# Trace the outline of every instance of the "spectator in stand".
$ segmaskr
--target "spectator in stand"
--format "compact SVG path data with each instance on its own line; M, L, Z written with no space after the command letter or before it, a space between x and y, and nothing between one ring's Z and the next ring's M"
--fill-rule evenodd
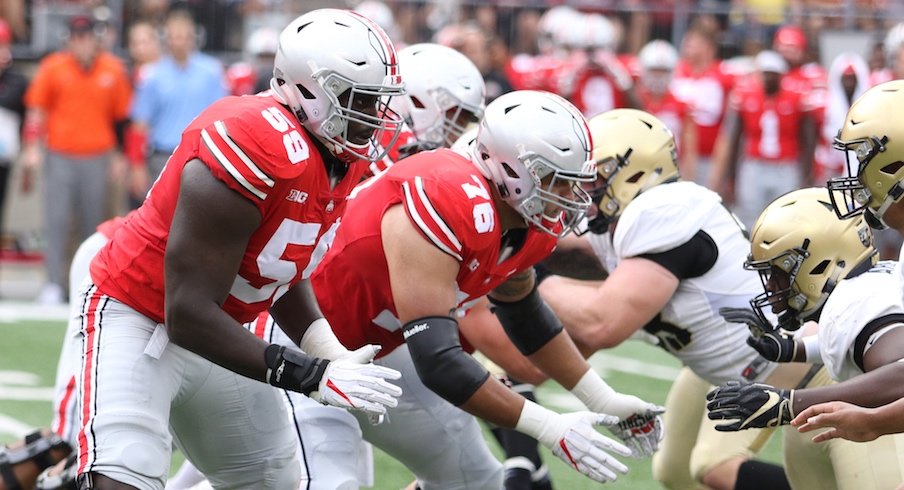
M133 86L136 86L144 80L148 75L150 66L160 58L161 54L161 48L159 36L157 30L150 22L144 21L139 21L134 23L129 27L127 37L129 61L131 62L130 70Z
M759 76L752 76L739 83L730 96L728 113L716 146L709 181L709 188L722 193L724 201L734 203L734 211L749 231L761 212L774 198L798 188L810 179L815 140L814 117L804 101L804 94L789 89L780 82L789 69L783 58L775 51L763 51L756 56L755 63Z
M130 193L139 202L162 170L169 156L181 140L181 130L189 124L193 118L213 102L227 95L224 70L222 64L211 56L198 52L195 21L187 11L175 10L167 19L165 27L165 40L167 52L153 67L145 80L137 87L130 114L132 121L126 140L126 153L132 167Z
M720 60L716 58L717 49L716 34L712 29L702 24L693 24L682 40L680 51L682 56L676 67L672 86L677 97L691 107L691 116L697 128L698 137L697 144L698 162L694 181L700 184L707 184L712 163L713 151L720 129L725 112L728 95L734 84L734 78L724 67Z
M37 299L44 304L66 302L66 284L67 254L73 210L77 215L76 239L80 242L88 237L105 218L108 172L116 147L116 125L126 117L131 96L131 88L124 65L117 57L103 50L92 17L75 16L69 19L67 41L63 49L46 57L39 65L26 94L26 114L22 158L25 190L30 190L35 171L43 169L45 185L44 223L46 230L45 264L49 278Z
M693 182L696 173L697 159L697 129L692 120L689 107L676 96L671 88L674 69L678 60L677 50L667 41L653 40L642 48L638 56L640 72L637 89L637 95L644 110L654 115L665 124L675 137L679 158L678 162L682 177Z
M227 83L230 95L242 95L255 94L270 88L270 80L272 76L272 66L278 43L279 30L269 26L263 26L254 30L248 38L245 45L246 60L240 61L230 65L226 72Z
M12 32L8 23L0 17L0 236L3 231L3 215L8 179L13 162L19 154L21 125L25 113L24 96L28 83L27 79L12 66L12 54L11 50Z

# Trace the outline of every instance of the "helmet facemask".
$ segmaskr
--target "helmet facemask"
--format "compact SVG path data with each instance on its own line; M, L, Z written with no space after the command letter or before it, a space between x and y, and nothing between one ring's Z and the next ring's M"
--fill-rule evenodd
M583 173L564 172L543 157L535 153L527 152L520 155L519 160L526 168L534 182L534 189L530 197L520 202L517 209L527 221L537 226L544 231L561 238L574 229L583 219L592 203L591 196L582 188L582 184L593 182L596 178L593 161L586 162ZM557 190L568 184L570 191L564 196Z
M394 144L401 129L402 118L388 106L392 97L402 95L404 91L401 85L392 85L388 84L372 85L357 83L325 68L314 73L314 77L322 87L333 108L332 113L321 122L318 134L338 149L342 149L358 157L372 162L382 159ZM363 133L370 129L370 136L360 144L355 142L355 129L359 133ZM384 147L377 143L382 141L391 141ZM303 114L299 114L300 121L304 121ZM303 98L305 93L301 90Z
M842 141L839 136L835 138L833 147L845 153L848 176L832 178L827 183L833 207L839 219L849 219L865 211L866 221L875 229L883 229L888 228L881 219L888 207L899 199L904 191L899 182L894 184L889 191L885 200L880 203L863 183L864 177L864 172L869 164L878 154L886 151L887 136L881 138L873 137L850 141ZM901 162L896 162L898 166L885 173L895 174L900 167Z
M807 304L807 297L796 290L795 285L803 263L810 255L806 248L810 243L806 239L802 247L788 250L774 257L764 260L755 260L750 255L744 264L744 269L758 272L764 292L750 300L751 307L766 326L772 323L768 320L767 308L774 313L778 314L779 321L776 327L789 331L797 330L813 311L803 311Z

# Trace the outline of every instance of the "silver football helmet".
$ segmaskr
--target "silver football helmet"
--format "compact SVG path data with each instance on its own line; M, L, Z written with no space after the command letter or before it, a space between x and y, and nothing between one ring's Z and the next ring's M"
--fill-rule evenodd
M592 141L586 120L575 107L564 99L551 93L536 91L516 91L502 95L487 106L472 148L473 158L481 171L496 187L502 199L521 214L527 222L550 234L563 236L572 230L586 213L591 203L590 197L580 184L593 182L597 175L595 165L591 158ZM569 191L562 196L561 190L563 182L570 184Z
M462 135L469 124L478 122L485 110L485 87L483 78L477 67L465 56L452 48L432 43L422 43L406 47L399 52L399 64L405 79L406 95L392 98L391 108L404 119L419 141L449 147Z
M383 132L399 132L401 120L388 106L391 97L404 94L404 86L398 65L398 56L386 33L372 21L352 11L333 9L319 9L299 16L280 33L271 88L278 98L295 112L300 122L338 154L348 151L353 156L371 161L379 160L383 155L376 155L377 141L394 141L395 137L383 139Z

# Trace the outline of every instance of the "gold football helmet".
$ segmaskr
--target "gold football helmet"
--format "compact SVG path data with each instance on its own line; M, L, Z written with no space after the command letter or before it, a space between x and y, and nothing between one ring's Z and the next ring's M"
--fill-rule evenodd
M904 124L899 117L904 111L904 80L894 80L872 87L857 99L848 111L843 125L834 141L834 148L846 152L848 176L830 179L827 185L832 192L833 206L838 216L844 219L856 215L865 209L867 222L874 228L881 229L885 228L883 217L888 208L904 195Z
M596 161L599 177L596 188L590 193L600 212L589 222L589 231L600 234L606 232L609 224L617 219L628 204L640 194L655 185L678 180L677 151L673 134L663 122L651 114L635 109L615 109L593 117L588 121L594 145L591 157Z
M842 221L835 214L827 188L818 187L796 190L779 197L767 206L755 223L751 237L751 252L744 265L745 269L759 271L765 292L750 301L753 308L762 319L766 318L764 309L768 307L780 314L778 327L794 331L805 321L812 319L821 308L838 281L869 269L879 258L873 243L871 230L862 216Z

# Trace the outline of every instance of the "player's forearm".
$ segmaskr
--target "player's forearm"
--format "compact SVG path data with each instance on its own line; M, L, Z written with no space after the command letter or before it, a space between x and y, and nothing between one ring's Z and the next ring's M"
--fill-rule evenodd
M459 407L469 413L486 421L504 428L514 428L518 422L525 399L504 385L493 377L489 377L479 389Z
M307 327L319 318L323 317L309 280L302 280L293 286L271 306L270 313L283 330L295 344L299 345Z
M569 336L563 330L543 347L530 356L529 359L544 372L561 385L567 389L572 389L590 367Z
M264 381L267 368L264 352L268 344L243 327L212 301L207 305L202 301L182 301L168 299L166 311L166 322L170 339L174 343L236 373L258 380Z
M793 409L795 413L799 413L810 406L831 401L842 401L866 407L876 407L893 402L904 397L904 385L900 381L904 376L904 363L900 362L885 366L843 382L827 386L794 390Z
M603 309L593 301L582 300L582 298L597 298L597 287L587 285L559 276L551 276L540 284L539 290L543 298L561 321L569 335L575 343L582 346L582 350L591 352L604 348L612 347L621 343L633 332L620 332L612 318L612 308ZM614 303L606 302L606 306L615 307Z

